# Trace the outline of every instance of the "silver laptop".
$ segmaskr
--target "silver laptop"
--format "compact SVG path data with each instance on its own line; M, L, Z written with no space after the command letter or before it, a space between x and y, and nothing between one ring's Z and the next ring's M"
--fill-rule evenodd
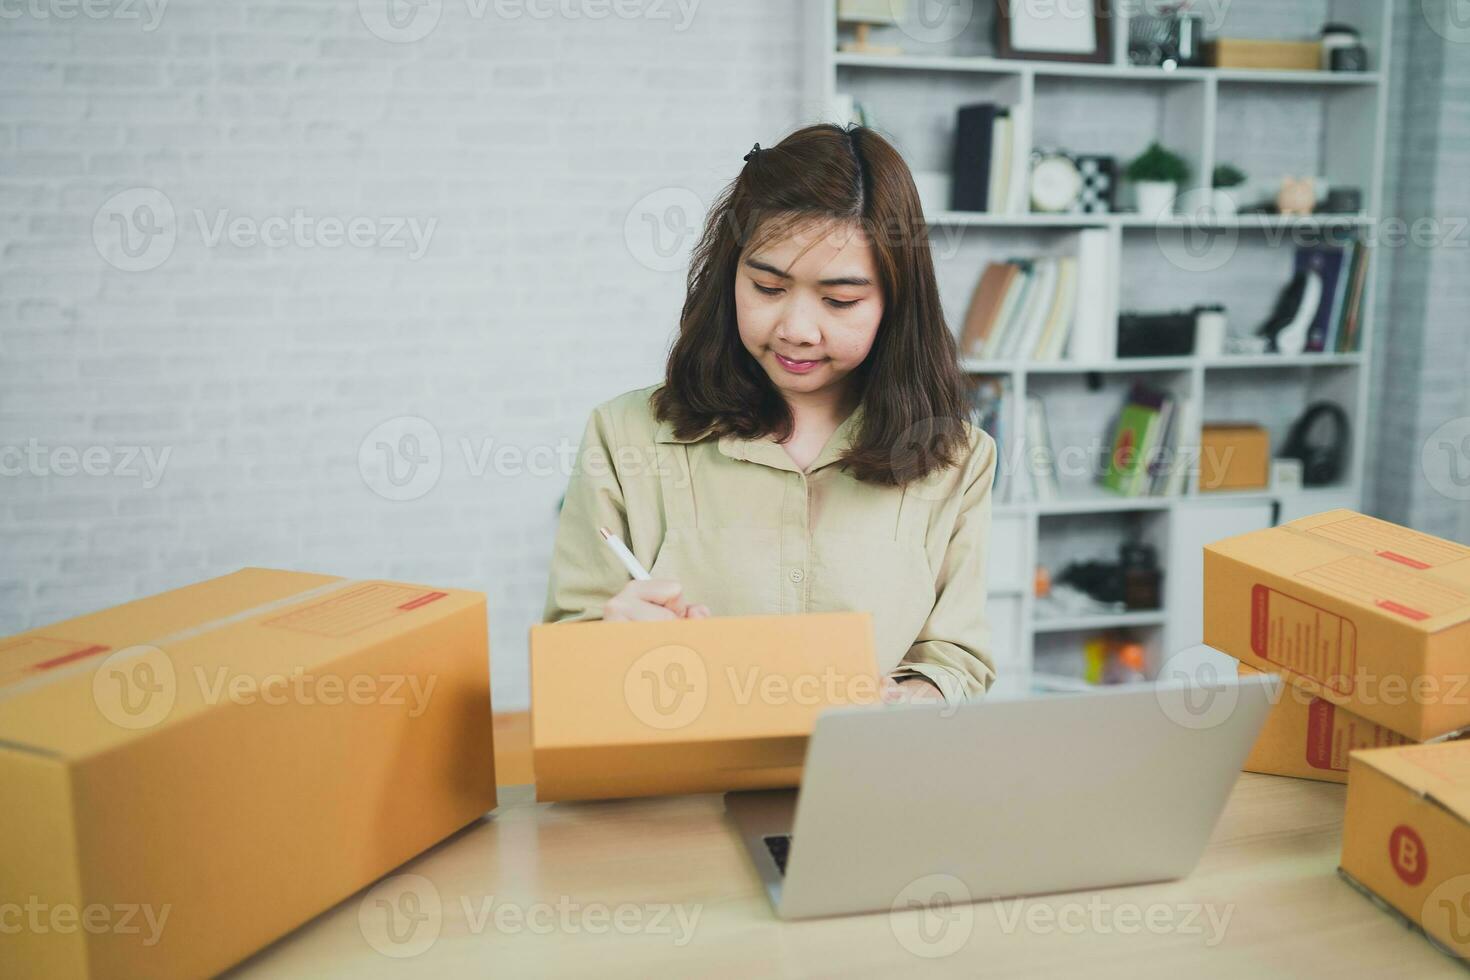
M941 874L969 901L1124 885L1183 877L1194 869L1281 683L1277 675L1261 674L1198 685L1180 682L949 706L862 707L834 709L820 716L809 743L800 790L729 792L724 801L782 919L891 910L916 883Z

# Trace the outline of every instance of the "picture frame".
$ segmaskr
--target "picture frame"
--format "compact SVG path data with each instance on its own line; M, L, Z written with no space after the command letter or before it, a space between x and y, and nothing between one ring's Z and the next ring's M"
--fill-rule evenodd
M1104 64L1113 62L1110 13L1107 0L996 0L996 43L998 56L1002 58Z

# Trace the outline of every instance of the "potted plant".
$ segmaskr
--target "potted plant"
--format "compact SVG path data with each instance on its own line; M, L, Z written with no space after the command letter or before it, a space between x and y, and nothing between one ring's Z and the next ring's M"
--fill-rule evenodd
M1230 216L1237 213L1239 204L1232 190L1246 183L1247 176L1243 171L1229 163L1223 163L1215 167L1212 177L1212 207L1218 216Z
M1180 187L1189 180L1190 169L1186 160L1157 143L1153 142L1142 154L1129 163L1125 175L1134 186L1138 212L1145 217L1162 217L1169 213Z

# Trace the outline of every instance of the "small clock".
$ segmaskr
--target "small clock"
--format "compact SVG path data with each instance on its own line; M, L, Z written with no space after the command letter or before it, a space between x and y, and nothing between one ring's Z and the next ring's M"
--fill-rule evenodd
M1048 213L1066 213L1076 205L1083 186L1082 176L1076 164L1070 157L1063 153L1042 151L1033 155L1030 189L1031 206L1033 211Z

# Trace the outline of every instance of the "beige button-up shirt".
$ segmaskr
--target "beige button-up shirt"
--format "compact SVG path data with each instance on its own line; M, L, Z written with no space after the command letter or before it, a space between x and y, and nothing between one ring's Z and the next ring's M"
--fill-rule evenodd
M992 437L967 423L969 454L955 466L903 487L882 487L860 482L835 463L846 449L864 410L860 407L839 426L804 473L773 438L708 437L698 441L676 438L669 423L656 421L649 399L658 385L626 393L595 408L589 421L565 498L555 541L544 622L600 619L603 603L625 587L629 575L598 535L599 525L618 533L653 577L681 581L687 602L707 604L712 616L867 610L872 616L879 669L900 678L918 674L934 682L950 702L980 696L994 677L986 603L986 553L997 452Z

